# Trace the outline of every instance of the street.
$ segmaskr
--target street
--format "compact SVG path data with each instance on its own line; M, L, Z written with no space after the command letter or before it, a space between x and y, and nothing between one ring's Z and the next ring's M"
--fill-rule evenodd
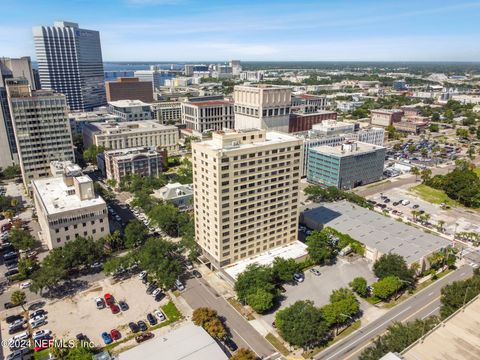
M283 358L276 351L270 343L266 340L221 296L202 278L193 278L186 281L186 290L181 294L192 309L207 306L217 311L218 315L225 318L225 322L229 329L235 342L240 347L252 348L259 358L272 360Z
M461 280L469 277L472 273L472 268L466 265L438 280L415 295L409 298L393 308L387 313L381 317L356 331L344 339L327 348L316 356L315 359L332 360L338 360L357 359L365 347L366 347L378 336L384 333L387 327L395 321L405 322L416 318L421 319L437 313L440 305L440 292L442 287L454 281Z

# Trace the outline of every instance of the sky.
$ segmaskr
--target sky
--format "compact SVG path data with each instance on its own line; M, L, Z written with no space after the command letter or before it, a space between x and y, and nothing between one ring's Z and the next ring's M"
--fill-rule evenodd
M0 0L1 17L0 24L0 56L10 57L29 56L36 59L31 31L32 26L50 25L59 20L78 22L82 28L100 31L103 61L197 61L238 59L245 61L480 61L480 1L442 0L321 0L314 1L256 0L229 1L203 0Z

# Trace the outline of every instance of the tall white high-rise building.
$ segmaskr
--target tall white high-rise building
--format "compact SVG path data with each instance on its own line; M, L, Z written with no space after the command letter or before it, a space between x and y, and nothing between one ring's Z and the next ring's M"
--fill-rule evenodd
M298 221L299 183L302 164L303 141L288 134L257 129L236 131L230 130L214 132L211 140L192 144L192 155L195 208L195 237L205 256L210 260L215 267L223 267L259 253L297 241Z
M31 180L51 176L50 163L54 161L74 161L73 143L68 116L65 96L50 90L42 90L32 91L26 79L7 79L6 84L9 106L24 185L27 189Z
M71 110L90 110L95 107L104 105L106 101L102 55L99 32L92 30L81 29L76 23L62 21L54 23L54 26L42 26L34 27L33 31L39 75L42 88L54 90L65 95L69 106Z

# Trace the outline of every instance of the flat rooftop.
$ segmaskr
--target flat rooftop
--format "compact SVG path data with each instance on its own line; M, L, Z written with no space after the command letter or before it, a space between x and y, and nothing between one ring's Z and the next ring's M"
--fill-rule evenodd
M340 157L343 157L365 153L373 152L380 149L384 149L384 147L366 143L356 141L350 144L353 145L353 149L349 149L348 146L351 142L347 142L341 145L337 146L330 146L324 145L312 148L314 150L323 153Z
M291 141L295 141L301 143L300 139L294 136L284 133L273 131L267 131L263 137L262 141L258 140L258 138L253 142L241 143L243 142L237 142L238 138L233 137L237 134L240 138L244 135L254 134L262 130L254 129L242 129L244 130L226 131L224 133L226 140L213 139L194 144L195 147L204 147L213 150L226 152L241 149L247 149L254 148ZM224 132L216 132L220 134Z
M84 208L97 205L106 205L105 201L98 195L92 199L81 200L74 191L74 186L67 186L61 177L54 177L50 178L33 180L32 184L36 189L39 194L48 214L51 215L73 210ZM81 184L92 180L87 175L78 178Z
M450 245L450 241L438 236L433 235L368 209L359 206L347 201L340 201L331 203L321 203L316 208L305 210L301 216L301 221L312 224L313 223L320 224L326 227L330 227L348 235L364 244L369 248L376 249L381 253L386 254L391 252L403 256L408 264L410 264L440 249Z
M475 299L463 311L459 311L434 329L426 336L422 342L418 341L412 347L401 353L401 358L407 360L431 359L434 360L448 359L463 360L477 360L480 356L480 298Z
M118 360L157 360L159 359L166 360L227 360L227 357L213 338L202 328L194 325L189 322L165 334L157 335L152 339L118 355Z
M164 130L178 130L176 126L170 125L164 125L159 123L155 120L142 120L140 121L116 122L109 122L93 123L86 125L91 129L95 129L103 133L135 132L151 131Z
M111 101L107 103L112 106L124 108L127 107L134 107L147 106L151 105L140 100L119 100L115 101Z
M239 274L243 272L249 265L253 264L266 265L270 265L276 257L280 257L284 259L297 259L307 255L307 245L299 241L295 241L295 242L279 247L274 248L249 258L240 261L230 266L222 269L235 280Z

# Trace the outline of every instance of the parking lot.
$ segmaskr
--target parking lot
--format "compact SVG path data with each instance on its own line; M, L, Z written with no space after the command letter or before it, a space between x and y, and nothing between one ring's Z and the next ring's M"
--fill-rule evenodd
M300 300L312 300L316 306L322 306L329 303L329 296L333 290L343 287L349 287L349 283L356 277L364 277L370 285L377 280L371 270L371 264L362 258L357 258L351 262L339 257L335 265L318 267L320 271L321 275L318 276L309 271L305 271L305 277L304 282L284 285L286 292L282 294L284 298L281 302L280 309L284 308ZM273 322L275 313L264 315L269 324ZM366 307L371 306L362 301L362 307Z
M47 304L43 308L47 313L46 323L34 330L50 330L56 339L75 339L76 335L80 333L84 334L96 345L105 346L101 336L104 331L109 332L113 329L117 329L122 337L131 333L127 323L142 320L149 326L146 315L164 305L170 300L166 296L158 302L150 295L146 294L146 287L136 275L131 278L114 284L111 278L100 281L97 286L69 298ZM113 314L109 308L97 309L95 301L97 297L103 298L106 293L112 294L116 302L125 301L128 305L128 310ZM8 335L8 326L2 321L2 339L10 339L13 335ZM17 313L22 310L18 308L13 313Z
M401 218L413 220L412 210L424 211L430 218L427 225L434 229L439 221L444 221L445 234L452 235L456 232L480 232L480 214L474 210L459 207L457 208L443 209L440 205L431 203L424 200L409 190L412 185L406 185L401 187L395 188L367 197L369 199L387 205L386 209L391 211L396 210L401 212ZM406 205L399 204L395 206L392 204L402 200L408 200L410 204ZM385 196L389 199L389 203L385 203L381 196ZM416 209L412 207L418 205Z

